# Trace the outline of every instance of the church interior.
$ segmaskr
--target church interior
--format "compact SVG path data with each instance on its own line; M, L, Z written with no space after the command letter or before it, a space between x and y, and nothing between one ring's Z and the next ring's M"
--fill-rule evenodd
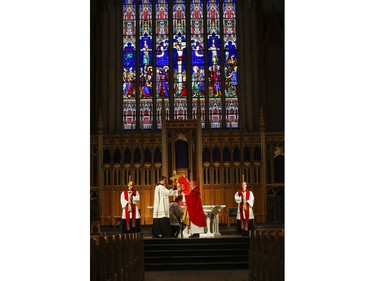
M154 223L151 208L154 202L154 190L161 176L168 177L167 187L172 188L173 175L182 175L192 181L197 181L203 206L225 206L217 215L217 222L223 233L230 231L236 223L237 204L233 197L244 181L254 195L255 230L261 231L246 240L246 247L258 247L256 238L264 238L278 250L278 259L283 260L281 252L284 224L284 51L284 0L91 0L90 7L90 200L98 205L91 212L91 256L102 251L99 243L131 245L133 261L132 268L125 277L126 268L106 270L105 278L96 268L104 268L98 259L91 261L92 280L145 280L144 269L144 239ZM140 195L138 206L141 215L140 222L145 233L128 234L120 238L109 238L103 233L107 229L117 232L122 212L120 195L131 179ZM249 271L248 280L283 280L282 268L275 257L269 273L264 279L259 279L266 263L247 262L243 268ZM115 251L106 258L107 262L117 263Z

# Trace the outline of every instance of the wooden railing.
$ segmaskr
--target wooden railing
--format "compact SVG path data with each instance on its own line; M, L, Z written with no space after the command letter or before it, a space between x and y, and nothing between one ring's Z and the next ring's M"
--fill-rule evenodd
M143 233L132 233L130 234L119 234L104 236L91 236L90 241L90 281L124 281L129 280L140 281L144 281L144 261L143 238Z
M284 281L284 232L281 230L257 230L251 232L249 255L249 281Z

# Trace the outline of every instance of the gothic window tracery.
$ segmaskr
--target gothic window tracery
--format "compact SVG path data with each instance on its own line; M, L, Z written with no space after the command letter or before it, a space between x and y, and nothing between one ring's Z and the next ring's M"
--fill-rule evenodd
M123 0L123 130L148 129L161 129L161 115L162 101L164 100L167 120L172 118L178 120L197 119L199 109L202 128L238 128L238 97L236 0Z

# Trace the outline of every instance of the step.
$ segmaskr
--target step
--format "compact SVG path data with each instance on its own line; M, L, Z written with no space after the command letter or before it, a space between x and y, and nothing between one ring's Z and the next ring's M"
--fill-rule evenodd
M249 249L249 244L236 244L238 245L230 244L192 244L188 245L180 244L171 245L163 244L155 244L153 245L144 245L144 249L145 251L152 250L171 250L169 251L177 250L175 251L180 250L179 251L187 249L194 250L206 250L225 249L234 249L238 250L245 249Z
M249 243L251 239L244 237L239 237L237 238L183 238L185 239L177 238L154 238L144 239L144 245L153 244L155 243L160 244L213 244L217 243L222 244L234 244Z
M250 241L248 237L202 238L195 237L186 239L166 238L160 239L156 238L150 239L144 239L144 254L145 270L149 271L154 270L180 270L199 269L203 270L208 269L244 269L248 268L248 253Z
M240 255L202 255L188 256L182 255L167 256L159 257L161 256L148 257L144 256L145 263L151 262L154 263L171 263L176 264L184 262L187 263L205 263L208 261L215 261L219 262L232 261L230 262L247 261L248 259L248 255L244 254Z
M234 249L236 248L224 249L190 249L192 248L186 249L181 249L183 250L171 248L173 249L165 249L161 250L157 249L148 249L144 251L146 257L160 257L176 255L181 255L181 251L183 251L183 255L186 256L195 256L198 254L202 254L210 256L221 255L226 256L235 254L240 255L240 254L245 255L249 254L248 253L248 248Z
M198 270L221 269L248 269L248 261L244 262L233 262L229 261L221 262L212 262L208 261L205 263L172 263L174 264L166 263L151 263L145 264L145 271L156 271L160 270L161 271L166 270L170 271L181 270Z

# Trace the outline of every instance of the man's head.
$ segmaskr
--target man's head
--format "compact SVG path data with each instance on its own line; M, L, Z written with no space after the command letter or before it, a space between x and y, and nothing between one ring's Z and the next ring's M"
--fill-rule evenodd
M182 195L178 195L175 199L175 202L178 203L183 199L183 196Z
M158 181L162 184L165 184L166 177L165 176L161 176L160 179L160 181Z
M130 180L128 183L128 188L131 189L133 188L133 181Z
M246 190L247 184L246 182L242 182L242 189L245 190Z

